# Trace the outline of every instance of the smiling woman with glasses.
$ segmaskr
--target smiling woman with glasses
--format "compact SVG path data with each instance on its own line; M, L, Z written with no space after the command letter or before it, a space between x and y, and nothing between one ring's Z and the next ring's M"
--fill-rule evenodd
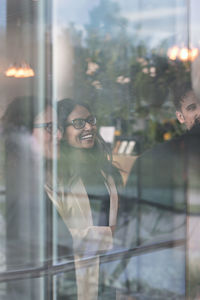
M78 286L78 300L86 299L91 300L97 299L98 294L102 292L98 288L99 279L101 282L101 270L99 273L99 254L107 251L112 248L113 231L116 223L118 206L118 198L117 185L120 181L120 176L118 171L112 164L112 156L106 144L98 132L96 124L96 118L91 111L88 105L80 101L74 101L70 99L64 99L58 102L58 114L57 116L59 127L63 129L63 139L61 145L61 150L60 163L58 168L59 178L63 183L63 190L56 204L73 237L73 243L75 258L77 286ZM88 268L81 259L89 256L94 256L91 260L92 265Z

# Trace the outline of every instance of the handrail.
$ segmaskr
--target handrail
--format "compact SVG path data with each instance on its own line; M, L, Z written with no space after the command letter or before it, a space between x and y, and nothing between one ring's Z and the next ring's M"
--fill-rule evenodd
M183 206L183 208L174 207L169 205L164 204L147 200L140 198L138 202L137 199L137 197L131 197L126 195L122 195L124 202L130 200L131 198L132 203L139 205L143 204L146 205L154 207L165 210L165 211L169 211L173 213L180 214L184 214L188 216L200 216L200 211L196 212L192 212L188 211L186 213L186 207Z
M146 200L144 199L131 196L132 197L125 195L120 196L123 198L124 202L129 201L130 201L131 198L132 203L133 205L133 203L137 205L141 205L141 204L150 206L154 207L168 211L178 214L186 214L186 212L185 207L181 208L179 208L168 205L162 203L154 202L150 200Z
M51 264L45 262L44 266L39 267L23 269L19 270L8 271L0 273L0 282L19 280L30 278L42 277L46 275L55 275L69 271L74 270L75 266L74 267L74 262L75 261L71 260L67 262L59 262L55 265ZM177 247L185 245L185 239L179 239L177 240L172 240L163 242L155 243L137 247L130 249L119 249L110 251L110 252L99 254L101 263L104 263L117 260L124 259L128 259L132 257L137 256L141 254L149 253L149 251L156 251L169 248ZM93 260L96 255L92 255L80 260L85 261L84 266L89 266L93 264Z

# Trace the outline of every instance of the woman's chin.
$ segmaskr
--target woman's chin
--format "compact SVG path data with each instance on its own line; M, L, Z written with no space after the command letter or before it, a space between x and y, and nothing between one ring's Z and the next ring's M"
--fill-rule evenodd
M89 139L91 140L82 140L81 143L81 148L85 149L89 149L93 148L94 144L94 139Z

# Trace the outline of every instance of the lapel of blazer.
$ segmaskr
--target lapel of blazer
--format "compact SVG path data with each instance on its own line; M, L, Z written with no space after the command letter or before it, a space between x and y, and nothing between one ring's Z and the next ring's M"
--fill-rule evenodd
M72 184L69 190L65 193L64 186L60 186L59 193L56 198L53 195L52 189L50 189L47 185L45 186L47 194L56 207L66 225L70 228L84 229L88 227L93 225L92 219L92 215L89 200L85 188L81 179L80 178L77 182Z
M91 209L89 199L87 194L83 183L81 179L79 179L76 184L73 185L71 189L71 195L68 196L70 200L71 204L71 208L73 204L74 206L74 213L76 207L76 213L77 211L80 218L76 221L78 222L83 224L77 227L81 228L79 227L84 228L88 226L92 226L93 225ZM110 203L109 222L109 226L113 226L116 225L118 206L118 195L115 183L111 175L107 177L107 182L105 181L106 186L110 195ZM102 171L102 173L104 177L105 178L105 175ZM82 223L80 217L82 220L83 218ZM85 227L80 227L83 226Z
M57 197L60 199L53 199L52 195L49 195L51 199L54 203L67 226L71 228L83 229L93 225L92 214L89 199L87 194L83 183L80 178L77 182L71 185L71 189L65 194L63 190L61 197ZM118 196L116 187L113 179L110 175L105 182L107 188L110 195L110 203L109 222L109 226L113 226L116 225L117 214L118 206ZM103 175L105 179L105 174L102 172Z

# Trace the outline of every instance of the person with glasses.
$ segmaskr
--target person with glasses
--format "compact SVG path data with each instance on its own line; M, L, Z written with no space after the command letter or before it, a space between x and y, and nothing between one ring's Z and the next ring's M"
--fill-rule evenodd
M4 135L6 155L5 157L6 181L6 230L7 234L6 251L7 270L11 271L17 269L21 264L23 271L27 268L36 268L39 266L46 268L52 265L54 243L52 226L53 222L52 212L53 208L53 204L48 195L48 190L55 192L57 186L53 186L53 169L59 156L60 141L62 136L62 132L53 120L53 115L55 115L54 107L49 99L42 99L42 101L35 97L20 97L12 101L8 106L2 120L2 127ZM38 299L41 292L41 279L29 280L27 281L22 280L17 283L8 283L7 299L27 299L27 295L32 294L33 299ZM64 232L65 243L58 241L57 245L58 256L60 247L65 247L65 257L73 261L72 240L71 234L60 216L57 217L57 231L53 233L59 237ZM67 299L76 299L76 281L73 268L68 274L69 278L68 283ZM49 295L49 299L53 297L53 283L49 275L47 279L41 278L44 282L44 293Z
M59 175L63 181L63 192L56 204L73 237L73 244L75 257L76 273L78 289L78 300L84 299L93 300L98 299L98 293L101 293L100 288L98 292L99 274L99 254L112 249L113 232L116 224L118 205L118 196L117 185L122 181L118 171L112 164L112 156L106 144L97 131L97 120L88 105L80 101L76 101L71 99L64 99L58 102L58 123L63 132L63 138L61 144L61 151L59 171ZM83 259L89 256L94 258L90 259L91 265L86 267Z
M57 126L57 124L53 124L52 119L52 108L49 106L47 106L46 110L35 118L33 126L33 130L32 134L36 141L37 141L38 151L44 155L46 159L52 159L57 157L55 156L59 156L60 148L59 144L62 136L62 132L61 131Z
M28 96L26 97L21 97L13 100L8 107L1 121L3 126L4 133L8 134L16 132L21 133L27 132L32 136L35 147L34 150L36 150L39 154L47 159L53 159L55 151L59 156L59 141L61 140L62 134L61 130L57 126L56 124L53 125L52 117L54 108L53 109L52 104L49 99L45 99L43 105L39 101L36 97Z

